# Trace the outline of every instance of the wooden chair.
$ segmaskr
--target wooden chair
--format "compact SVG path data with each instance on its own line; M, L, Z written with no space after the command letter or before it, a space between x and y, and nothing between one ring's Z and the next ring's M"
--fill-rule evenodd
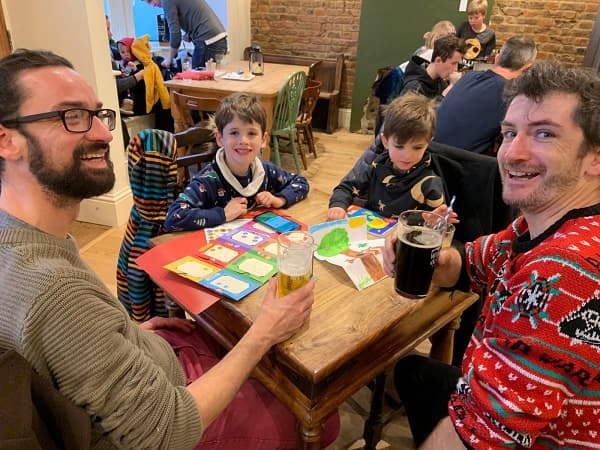
M321 59L310 64L308 73L307 77L307 81L311 81L316 80L317 72L323 63Z
M296 121L299 114L299 110L306 79L306 73L299 71L290 75L279 90L273 116L273 125L271 130L272 146L275 164L281 167L280 146L280 138L288 139L289 141L297 172L301 172L300 162L298 158L297 137Z
M214 133L214 126L210 118L196 122L194 118L194 112L199 116L217 111L221 101L215 98L187 95L174 91L171 94L179 110L183 112L183 120L188 128L174 134L177 143L178 177L177 184L182 190L191 176L190 170L197 165L211 161L218 148Z
M302 145L300 138L302 136L304 142L308 145L309 151L316 158L317 156L312 129L312 115L319 97L321 82L308 79L304 89L300 106L300 112L296 122L296 127L298 131L297 136L298 145L304 166L305 169L307 169L306 157Z

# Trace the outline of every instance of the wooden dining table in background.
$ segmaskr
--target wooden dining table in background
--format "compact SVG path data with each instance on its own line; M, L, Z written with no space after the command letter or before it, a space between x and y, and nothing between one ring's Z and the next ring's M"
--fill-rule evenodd
M308 322L291 338L273 348L259 363L252 375L259 380L288 407L299 420L299 449L319 449L323 420L357 391L388 369L425 339L432 339L431 356L450 363L452 353L454 332L463 311L475 301L476 297L473 293L432 289L427 298L417 301L398 296L394 291L392 279L387 278L361 291L356 289L343 269L332 264L314 259L314 274L318 279L315 289L315 302ZM202 290L197 289L198 295L182 295L173 299L197 320L201 327L227 349L234 346L251 325L258 313L266 290L264 286L239 302L221 300L199 313L198 302L202 300ZM316 224L325 221L329 193L312 189L307 199L283 211L306 224ZM381 430L379 420L381 411L372 410L364 435L376 444ZM163 235L152 240L156 246L173 239L174 235ZM181 283L192 283L187 280L181 279Z
M260 100L266 111L267 132L271 130L273 119L273 112L279 90L283 84L291 74L297 71L308 72L308 66L267 63L264 68L264 74L246 81L225 79L218 75L212 80L198 80L174 79L165 82L166 87L171 91L176 91L186 95L216 98L220 100L233 93L242 92L256 95ZM182 114L171 98L171 113L173 117L176 131L181 131L187 127L182 118ZM248 71L248 61L234 61L219 70L227 72ZM267 161L270 157L270 147L268 143L261 156Z

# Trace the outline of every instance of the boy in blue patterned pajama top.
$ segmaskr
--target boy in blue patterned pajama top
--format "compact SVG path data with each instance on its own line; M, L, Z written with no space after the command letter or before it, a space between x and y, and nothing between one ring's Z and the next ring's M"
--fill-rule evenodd
M242 93L236 93L224 98L215 116L217 143L221 146L212 162L199 173L193 177L189 184L170 207L164 227L169 231L190 230L216 226L242 216L255 206L261 206L269 208L281 208L290 206L306 197L309 190L308 181L302 176L288 172L267 161L261 161L258 156L260 149L266 145L268 138L266 127L266 114L263 107L255 96Z

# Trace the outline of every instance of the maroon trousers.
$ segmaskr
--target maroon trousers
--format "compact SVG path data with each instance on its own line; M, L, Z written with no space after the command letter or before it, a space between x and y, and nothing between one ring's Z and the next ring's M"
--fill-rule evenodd
M196 450L227 450L236 449L253 450L296 449L298 442L298 426L296 418L284 405L257 380L248 379L228 407L204 431ZM201 331L191 334L168 330L159 330L156 332L171 344L186 375L188 383L192 382L219 362L225 351L211 338ZM324 448L336 439L340 430L340 415L336 412L330 415L325 422L321 443Z

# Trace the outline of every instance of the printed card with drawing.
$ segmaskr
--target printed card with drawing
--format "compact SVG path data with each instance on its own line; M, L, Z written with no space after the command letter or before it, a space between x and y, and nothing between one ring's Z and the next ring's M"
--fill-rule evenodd
M272 257L263 257L253 250L252 250L240 256L240 257L226 267L226 269L250 278L262 284L266 283L271 278L277 273L277 259Z
M164 266L164 268L179 275L197 283L201 280L220 270L221 269L206 262L191 256L186 256L170 263Z
M249 222L251 222L251 219L237 219L230 222L226 222L218 226L204 229L205 236L207 242L218 239L221 236L243 226Z
M255 290L259 288L262 284L253 280L244 277L234 272L224 269L202 280L201 280L199 284L228 298L236 301L240 300Z
M253 231L243 228L239 228L219 237L218 241L227 243L231 245L235 248L240 248L246 250L250 249L269 239L269 236Z
M198 250L198 256L201 258L219 266L224 267L229 264L242 254L245 252L238 248L234 248L223 242L217 241L212 241Z
M310 231L314 238L317 247L314 254L316 258L342 267L358 290L361 290L385 278L386 274L383 268L383 253L384 239L367 239L366 222L363 217L357 218L349 218L315 225L310 227Z
M367 222L367 232L375 236L380 237L384 236L389 231L393 229L397 222L395 219L387 218L373 211L353 205L351 205L347 210L348 217L349 219L361 217L365 218Z

